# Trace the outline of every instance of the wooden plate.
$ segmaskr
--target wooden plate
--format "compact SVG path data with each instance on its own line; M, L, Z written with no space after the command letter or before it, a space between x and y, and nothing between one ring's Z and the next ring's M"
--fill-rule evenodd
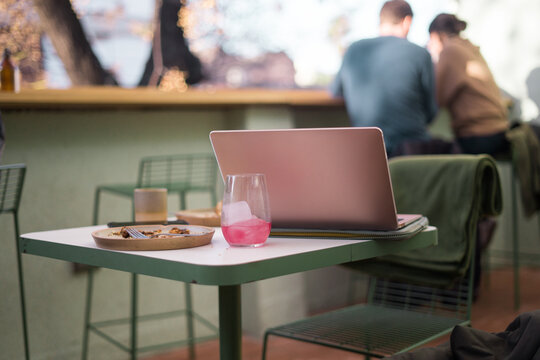
M127 251L132 250L137 251L181 249L202 246L210 243L214 234L215 230L209 227L188 225L142 225L133 227L141 231L154 231L159 229L163 232L168 232L175 227L181 229L188 229L191 234L201 234L197 236L181 237L176 236L156 238L142 239L123 238L119 235L112 234L120 231L122 227L110 228L94 231L92 235L98 247L114 250L122 250Z
M213 227L219 227L221 218L216 212L214 208L208 209L186 210L176 212L177 219L185 221L191 225L199 225Z

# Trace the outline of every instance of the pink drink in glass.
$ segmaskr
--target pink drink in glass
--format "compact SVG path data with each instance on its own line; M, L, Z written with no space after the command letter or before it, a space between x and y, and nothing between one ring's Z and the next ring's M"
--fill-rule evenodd
M271 223L258 218L254 218L238 222L228 225L222 225L222 231L225 238L230 245L243 246L250 246L254 247L262 245L265 242L269 235L271 227Z

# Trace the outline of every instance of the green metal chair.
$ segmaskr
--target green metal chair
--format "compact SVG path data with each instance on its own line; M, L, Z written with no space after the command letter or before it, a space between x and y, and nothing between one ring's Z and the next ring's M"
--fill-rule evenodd
M131 313L129 318L118 319L92 323L90 319L91 314L94 268L88 269L87 290L83 337L82 358L87 359L89 334L92 331L130 354L132 360L137 358L138 352L150 351L172 346L188 345L190 360L195 358L194 346L195 342L211 339L217 337L217 327L197 314L192 309L191 284L185 283L185 309L166 313L153 314L142 316L138 315L137 303L138 281L137 273L131 275ZM180 209L186 209L186 195L191 192L209 192L212 204L217 203L216 187L217 165L213 154L184 154L143 157L140 162L137 181L133 183L129 183L109 185L100 185L96 187L93 217L94 225L98 224L100 195L105 192L125 197L133 200L134 189L152 187L167 188L169 194L178 194L180 199ZM186 315L187 339L183 341L140 347L137 343L137 321L165 318L180 315ZM130 322L130 345L126 346L105 333L100 328ZM193 319L195 319L212 331L212 336L195 337Z
M30 359L25 300L22 262L19 241L20 229L19 231L18 212L23 187L26 170L26 165L22 164L14 164L12 165L0 165L0 214L7 213L11 213L13 217L15 233L16 251L19 286L20 296L20 303L22 315L22 326L24 341L25 358Z
M438 228L438 245L433 247L345 265L351 269L369 274L370 278L366 303L355 305L269 329L264 334L263 359L266 358L269 336L278 336L335 348L379 358L411 350L448 333L457 325L469 326L473 296L474 258L476 239L476 226L481 214L500 214L502 204L499 178L495 163L490 156L456 155L414 156L393 159L389 164L397 209L402 213L420 213L426 215L432 224Z
M169 194L178 194L180 199L180 209L186 209L186 195L190 192L208 192L211 196L212 205L215 205L217 201L216 188L217 164L215 158L212 154L183 154L181 155L169 155L145 157L141 159L139 167L137 181L133 183L127 183L107 185L100 185L96 188L93 217L93 224L98 224L100 200L101 194L105 192L132 199L134 189L154 187L167 188Z

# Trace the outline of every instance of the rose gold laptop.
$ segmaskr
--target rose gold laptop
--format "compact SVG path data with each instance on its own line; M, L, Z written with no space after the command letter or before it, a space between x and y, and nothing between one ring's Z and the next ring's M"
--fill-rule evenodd
M210 132L210 139L223 179L229 174L250 173L261 173L266 174L273 228L329 229L358 230L396 230L421 217L420 215L397 215L393 195L382 132L379 128L328 128L306 129L216 131Z

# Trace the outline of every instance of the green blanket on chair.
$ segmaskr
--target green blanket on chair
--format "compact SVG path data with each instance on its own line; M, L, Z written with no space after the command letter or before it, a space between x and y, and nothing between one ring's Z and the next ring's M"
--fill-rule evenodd
M434 286L450 286L454 281L465 274L470 265L475 245L477 223L482 215L499 215L502 209L502 197L498 172L494 160L488 155L431 155L429 156L414 156L393 158L389 163L394 194L398 213L419 213L428 217L430 224L438 228L438 245L431 247L389 256L380 257L372 260L348 264L349 267L366 272L379 277L389 277L394 280L405 281Z

